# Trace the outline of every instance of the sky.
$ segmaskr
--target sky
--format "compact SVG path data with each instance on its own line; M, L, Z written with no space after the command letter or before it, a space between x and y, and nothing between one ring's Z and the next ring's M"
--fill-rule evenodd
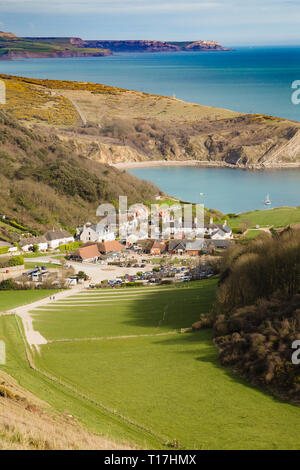
M216 40L225 45L282 45L289 44L300 45L300 0L107 0L0 0L0 30L12 32L20 36L74 36L86 39L145 39L168 40Z

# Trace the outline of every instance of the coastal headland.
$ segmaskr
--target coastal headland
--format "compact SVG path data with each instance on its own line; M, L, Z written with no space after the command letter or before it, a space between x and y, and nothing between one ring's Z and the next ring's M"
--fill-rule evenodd
M245 114L225 109L185 102L172 97L151 94L93 83L25 78L1 74L0 78L6 85L7 103L3 108L26 126L39 132L53 133L62 142L71 146L75 154L83 156L91 160L123 168L132 166L189 165L251 169L295 168L300 167L300 123L262 114Z

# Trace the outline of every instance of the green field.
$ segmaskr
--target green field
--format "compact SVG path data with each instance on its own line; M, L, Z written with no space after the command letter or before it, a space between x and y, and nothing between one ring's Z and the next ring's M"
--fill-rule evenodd
M267 233L261 230L257 230L253 229L254 230L248 230L246 234L245 234L243 238L250 240L255 239L260 235L265 233Z
M181 333L179 329L188 327L203 313L209 310L214 300L217 280L213 279L183 285L180 289L172 287L128 290L101 290L83 291L64 300L53 303L47 308L33 310L34 326L51 342L41 347L41 355L36 354L34 359L38 368L56 378L57 382L50 380L40 373L29 369L14 317L0 317L0 339L8 337L8 363L5 370L20 380L22 384L57 408L73 414L91 429L120 441L133 442L142 447L155 449L175 445L181 448L196 449L293 449L299 448L300 418L300 408L281 402L251 386L228 370L220 366L210 330L196 333Z
M217 352L211 340L210 331L196 334L100 341L86 341L67 344L60 343L44 346L39 364L51 373L61 377L81 391L147 427L171 442L177 440L182 448L213 449L275 449L284 448L295 449L299 447L298 437L300 430L300 409L277 401L259 391L252 388L229 372L219 366Z
M147 432L142 430L100 407L82 397L52 380L46 377L41 373L30 368L25 352L24 344L17 323L15 316L2 316L0 319L0 340L5 340L7 360L5 365L0 368L12 376L19 382L21 386L28 390L54 407L55 409L63 414L71 414L80 420L84 427L92 431L121 443L126 442L142 447L155 448L160 448L161 444L159 440Z
M283 227L291 224L295 224L300 223L300 207L295 208L293 207L284 207L280 208L276 208L267 210L260 210L244 213L232 218L229 218L228 223L232 228L237 228L245 221L249 221L252 228L259 224L262 227L272 226L275 228Z
M216 288L216 280L197 282L194 288L151 290L134 289L118 291L108 290L102 290L98 293L88 292L70 297L66 300L58 301L47 308L43 307L32 312L34 317L34 327L45 337L50 340L74 338L83 338L161 333L191 327L192 323L199 319L200 314L208 311Z
M11 309L37 301L41 299L49 296L55 294L58 290L40 290L36 290L16 291L0 291L0 312L4 312Z
M53 342L41 347L42 354L36 360L40 368L57 377L78 390L150 430L164 441L172 442L177 441L182 448L218 449L261 449L298 448L297 436L300 430L300 409L280 402L252 387L219 365L217 351L212 342L210 331L188 334L180 334L179 329L188 327L199 318L199 314L207 311L212 303L216 286L216 279L189 284L189 288L143 291L87 291L60 302L47 310L35 311L35 328Z

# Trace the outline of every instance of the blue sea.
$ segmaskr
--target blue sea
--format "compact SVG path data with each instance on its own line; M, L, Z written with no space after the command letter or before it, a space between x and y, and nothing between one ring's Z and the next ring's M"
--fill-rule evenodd
M47 59L32 59L0 62L0 73L39 78L85 81L100 83L157 94L176 97L183 100L210 106L225 108L247 113L263 113L293 120L300 121L300 105L292 104L292 83L300 78L300 47L240 47L228 52L193 52L120 54L108 57L95 58ZM274 207L287 205L300 206L300 170L282 170L259 172L212 168L177 167L132 169L131 173L143 178L152 180L168 193L188 201L203 202L206 206L218 209L224 212L239 212L249 210L266 208L263 202L269 192Z
M254 171L226 168L215 168L165 166L161 167L133 168L127 171L139 178L152 181L165 192L187 202L202 203L207 208L217 209L224 213L237 213L255 210L264 210L284 206L300 206L300 169L294 169L259 171ZM272 203L271 206L264 205L268 193Z
M205 105L226 108L242 112L263 113L300 121L300 106L293 105L291 101L292 90L291 85L293 81L300 80L300 47L239 47L232 51L218 52L139 53L133 54L121 54L107 57L93 58L49 59L30 59L5 62L0 62L0 72L4 73L37 78L46 78L95 82L169 96L175 95L180 99Z

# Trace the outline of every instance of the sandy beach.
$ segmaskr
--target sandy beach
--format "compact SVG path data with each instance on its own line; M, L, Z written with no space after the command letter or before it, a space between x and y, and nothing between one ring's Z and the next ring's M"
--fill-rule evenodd
M154 161L146 160L148 161L132 162L123 162L112 164L110 165L119 169L128 169L135 168L152 167L175 166L188 166L212 168L232 168L248 170L266 170L283 169L300 168L300 163L296 162L286 163L282 163L278 164L274 163L271 165L266 166L262 165L252 165L250 166L234 165L223 162L216 162L188 160L177 161L165 160L152 160Z
M153 161L147 160L149 161L133 162L124 162L113 164L111 165L119 169L127 169L134 168L151 167L174 166L192 166L213 167L235 167L234 165L230 165L222 162L218 163L219 162L198 161L190 160L179 161L175 161L157 160Z

